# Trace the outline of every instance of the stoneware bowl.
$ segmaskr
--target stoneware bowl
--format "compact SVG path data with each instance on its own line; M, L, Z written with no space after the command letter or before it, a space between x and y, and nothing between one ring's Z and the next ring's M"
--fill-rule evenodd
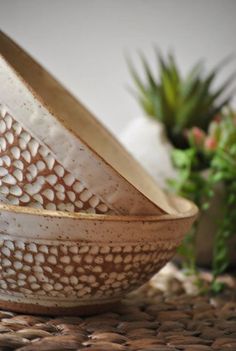
M4 34L0 31L0 194L3 201L10 204L48 209L75 212L104 213L140 215L153 214L160 215L164 213L174 214L175 210L168 201L168 197L161 191L153 180L100 123L67 91L48 73L25 52Z
M125 294L141 285L166 264L173 256L184 235L189 229L197 214L197 208L187 200L176 198L171 199L178 209L179 215L145 216L118 216L47 211L31 208L0 204L0 263L1 267L0 280L0 308L26 313L36 313L53 315L62 314L90 314L107 310L121 299Z

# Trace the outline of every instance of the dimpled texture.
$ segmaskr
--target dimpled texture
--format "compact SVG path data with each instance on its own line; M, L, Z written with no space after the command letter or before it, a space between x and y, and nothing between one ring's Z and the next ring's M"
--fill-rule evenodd
M90 191L81 180L77 179L60 164L47 146L43 144L35 138L12 117L4 106L0 104L0 198L10 204L15 205L26 206L51 210L58 210L72 212L101 213L112 213L111 208Z
M78 305L82 300L98 299L102 300L117 299L125 293L139 286L146 281L168 261L173 255L177 242L169 242L161 241L157 243L142 244L135 243L125 244L97 244L51 240L31 240L5 235L0 244L0 262L2 269L0 275L0 294L6 299L25 297L29 302L36 299L41 300L45 299L50 306L63 306L65 297L68 301L75 301Z

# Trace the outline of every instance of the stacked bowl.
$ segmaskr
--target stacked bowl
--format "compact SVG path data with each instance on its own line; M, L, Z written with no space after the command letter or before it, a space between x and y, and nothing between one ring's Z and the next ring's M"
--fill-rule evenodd
M15 311L54 314L87 314L105 310L120 300L124 294L143 284L170 259L197 215L197 207L185 199L165 194L102 125L67 91L47 72L1 31L0 36L0 264L0 307Z

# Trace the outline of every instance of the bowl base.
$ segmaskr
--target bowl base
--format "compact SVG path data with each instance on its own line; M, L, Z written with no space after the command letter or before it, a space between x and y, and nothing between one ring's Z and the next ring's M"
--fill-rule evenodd
M30 304L26 303L12 302L0 300L0 309L1 309L13 312L28 314L46 315L51 316L86 316L100 313L104 313L110 311L116 307L120 304L119 300L115 301L98 304L91 305L80 305L71 307L49 306L44 306L37 304Z

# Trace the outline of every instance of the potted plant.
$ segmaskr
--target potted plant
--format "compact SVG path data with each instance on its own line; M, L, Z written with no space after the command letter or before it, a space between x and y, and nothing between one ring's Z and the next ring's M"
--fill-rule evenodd
M136 88L135 95L148 118L143 118L129 127L123 135L122 140L127 147L140 161L145 160L144 165L156 178L159 182L158 175L161 169L161 184L169 178L173 178L172 185L176 191L194 200L200 207L203 213L194 229L194 233L190 233L180 251L184 255L189 267L195 268L195 261L206 266L213 265L215 277L224 270L229 262L227 259L228 247L227 241L233 232L234 217L230 226L230 234L219 234L227 221L228 212L226 203L228 194L233 191L235 184L233 180L229 181L228 177L235 177L235 173L231 173L231 160L236 158L234 151L235 145L227 146L235 138L230 133L236 129L233 111L222 112L223 108L229 104L232 94L226 93L234 78L232 74L219 88L214 88L214 84L219 72L228 61L228 58L224 60L212 70L208 74L204 72L204 63L200 60L183 78L173 56L169 55L166 61L158 52L157 59L159 70L159 77L155 77L145 57L141 55L142 64L145 75L145 80L141 78L129 61L129 66ZM212 227L212 216L220 217L218 213L222 214L221 218ZM141 149L139 145L145 146L147 153L137 153ZM150 162L150 157L154 153L156 164ZM224 154L230 163L226 166L226 160L220 157ZM204 229L209 228L207 240ZM145 136L145 140L140 140L141 135ZM228 171L223 171L223 167L228 167ZM209 244L205 251L200 248L205 247ZM165 174L165 164L168 168ZM173 154L173 165L171 162ZM222 200L225 196L226 200Z

